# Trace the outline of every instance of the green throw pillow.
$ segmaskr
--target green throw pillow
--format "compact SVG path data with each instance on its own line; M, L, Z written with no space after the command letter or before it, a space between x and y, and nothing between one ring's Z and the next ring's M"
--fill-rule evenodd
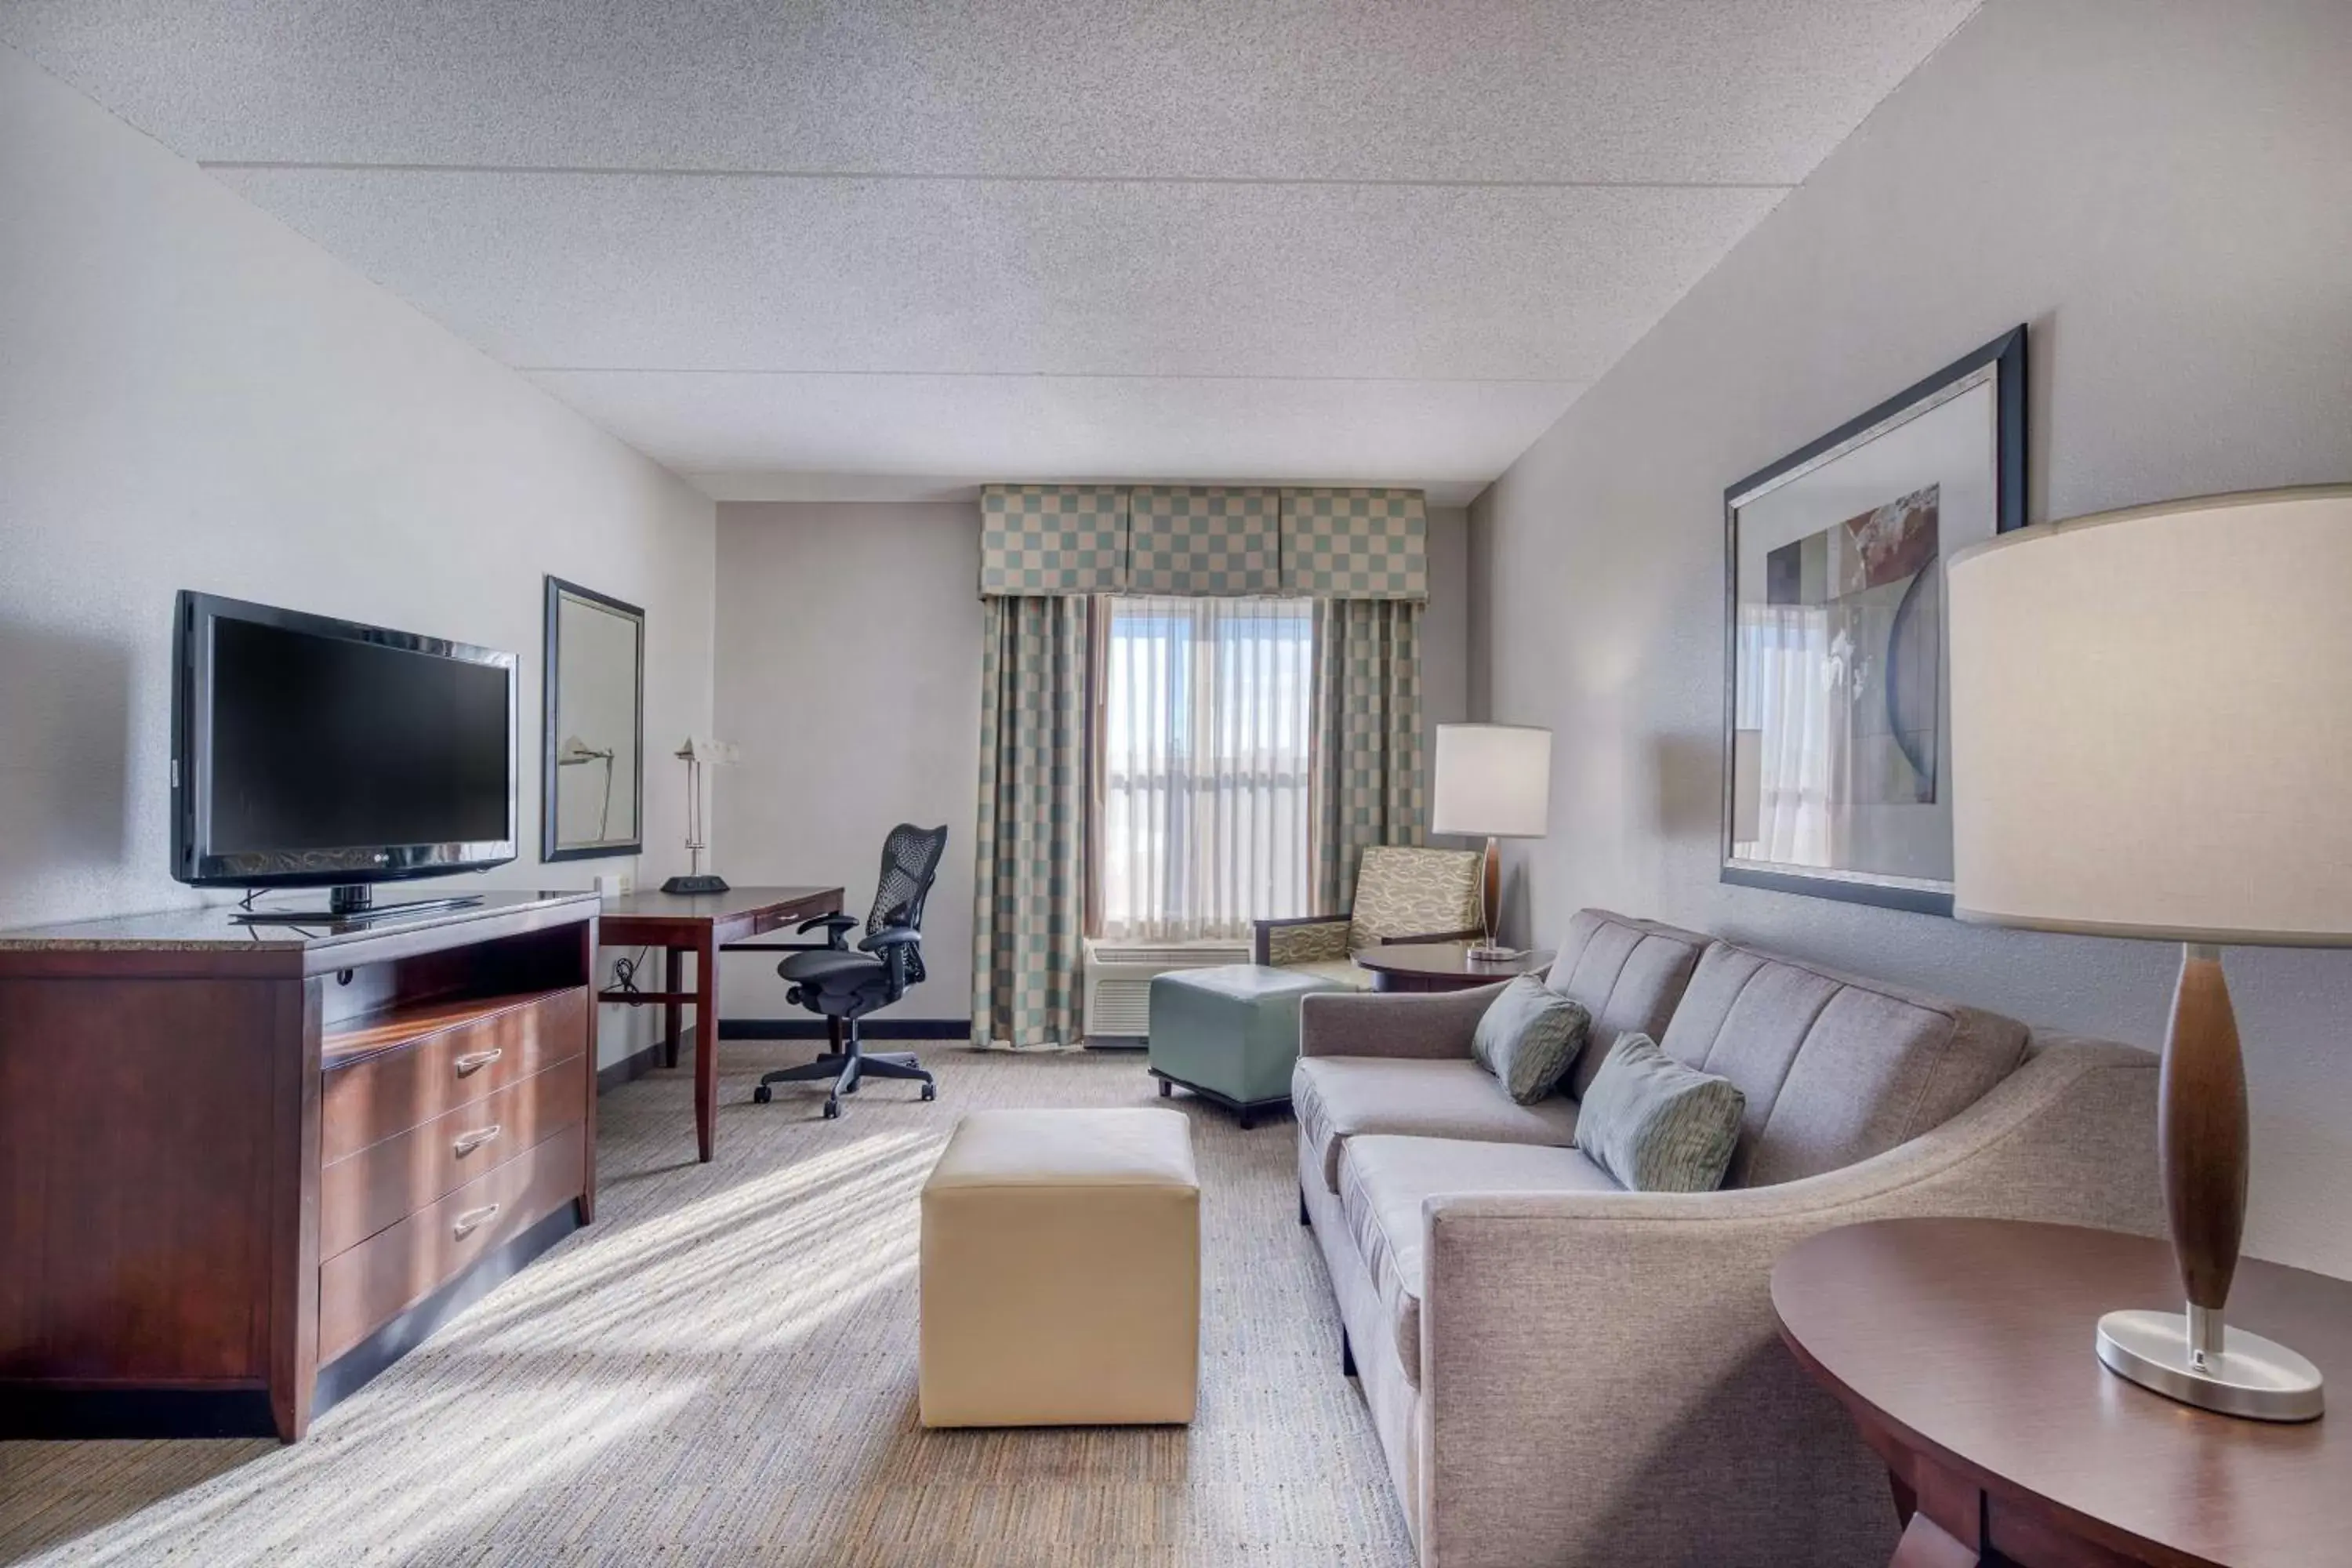
M1577 1147L1627 1189L1643 1192L1682 1193L1714 1191L1722 1184L1737 1144L1744 1111L1744 1093L1727 1079L1693 1069L1667 1056L1647 1035L1632 1032L1621 1037L1583 1095L1577 1128Z
M1534 1104L1549 1095L1563 1079L1584 1044L1591 1021L1586 1008L1577 1001L1549 990L1537 975L1521 975L1511 980L1482 1016L1474 1034L1472 1048L1475 1058L1497 1079L1514 1101L1523 1105Z

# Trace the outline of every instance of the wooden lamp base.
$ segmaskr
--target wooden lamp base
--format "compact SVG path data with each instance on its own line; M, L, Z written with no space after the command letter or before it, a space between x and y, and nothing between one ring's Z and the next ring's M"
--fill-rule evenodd
M2217 946L2186 944L2163 1058L2158 1149L2171 1236L2188 1303L2186 1313L2143 1310L2110 1311L2100 1320L2096 1344L2101 1362L2117 1374L2187 1405L2252 1419L2294 1422L2315 1419L2324 1411L2322 1375L2308 1360L2285 1346L2224 1324L2223 1312L2241 1248L2248 1181L2249 1123L2241 1045Z

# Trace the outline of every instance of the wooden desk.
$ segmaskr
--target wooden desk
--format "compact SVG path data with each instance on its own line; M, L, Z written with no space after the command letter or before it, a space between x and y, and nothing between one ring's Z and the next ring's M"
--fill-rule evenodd
M658 1002L664 1006L665 1066L677 1066L683 1005L695 1008L695 1107L698 1160L708 1163L713 1156L717 1084L717 952L732 944L842 910L843 889L836 887L737 887L723 894L686 897L643 890L604 902L601 912L600 942L606 947L659 947L666 952L663 988L660 992L607 990L599 994L601 1002L641 1005ZM695 989L682 989L681 959L688 953L695 957Z
M1905 1532L1892 1563L1898 1568L2012 1563L2022 1567L2315 1568L2346 1563L2352 1536L2352 1412L2335 1411L2302 1426L2237 1419L2178 1404L2108 1373L2094 1352L2095 1321L2111 1308L2171 1306L2180 1292L2169 1247L2158 1240L2074 1227L1964 1218L1881 1221L1824 1232L1791 1248L1774 1268L1770 1289L1782 1338L1801 1363L1844 1405L1866 1441L1887 1462ZM2332 1403L2352 1397L2352 1283L2248 1258L2240 1263L2228 1310L2231 1322L2294 1347L2321 1368Z
M1454 942L1437 943L1389 943L1360 950L1352 955L1357 965L1372 973L1375 992L1451 992L1484 986L1545 969L1554 955L1548 950L1530 951L1512 959L1476 962L1467 957L1472 942Z

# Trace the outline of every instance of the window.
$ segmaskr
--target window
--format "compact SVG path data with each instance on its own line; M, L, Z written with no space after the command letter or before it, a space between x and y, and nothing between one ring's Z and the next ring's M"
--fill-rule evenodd
M1101 600L1097 690L1095 878L1098 931L1112 940L1182 941L1246 937L1254 920L1308 913L1313 606L1307 599L1139 597Z

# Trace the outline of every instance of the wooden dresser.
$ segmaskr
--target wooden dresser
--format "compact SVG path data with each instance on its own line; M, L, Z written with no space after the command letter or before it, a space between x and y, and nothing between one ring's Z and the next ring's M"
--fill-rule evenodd
M592 894L487 894L480 906L347 927L242 926L220 907L0 934L0 1436L303 1434L310 1419L593 1214L595 897Z

